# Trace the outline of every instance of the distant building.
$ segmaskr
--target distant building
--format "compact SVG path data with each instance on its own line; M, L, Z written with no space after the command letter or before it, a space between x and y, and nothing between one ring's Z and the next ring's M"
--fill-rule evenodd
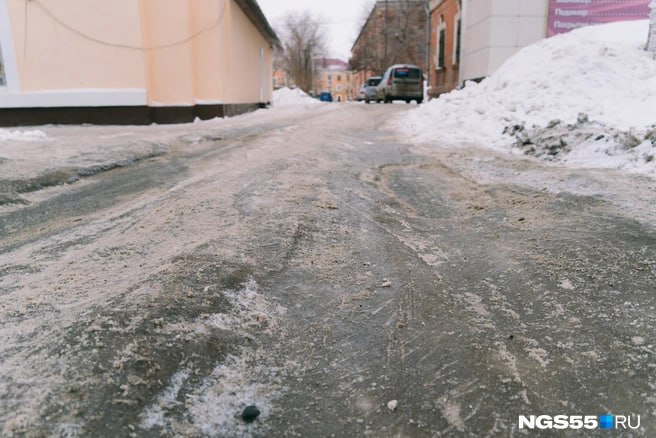
M236 114L256 108L272 101L272 49L280 43L255 0L94 0L92 5L82 1L46 1L0 0L0 48L3 70L0 86L0 125L15 125L53 123L126 123L137 124L193 121L195 117L204 118Z
M283 48L279 47L274 50L273 61L273 86L274 90L286 87L289 88L295 88L296 85L290 75L285 64Z
M323 58L315 60L315 68L313 94L317 95L322 92L331 92L334 102L344 102L352 100L352 73L349 69L349 65L346 61L335 58Z

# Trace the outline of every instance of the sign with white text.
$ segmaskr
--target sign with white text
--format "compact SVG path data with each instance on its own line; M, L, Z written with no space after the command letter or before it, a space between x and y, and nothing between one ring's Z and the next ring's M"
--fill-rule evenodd
M549 5L548 30L548 36L564 33L576 28L592 25L621 21L645 19L649 18L650 12L649 5L652 0L550 0Z

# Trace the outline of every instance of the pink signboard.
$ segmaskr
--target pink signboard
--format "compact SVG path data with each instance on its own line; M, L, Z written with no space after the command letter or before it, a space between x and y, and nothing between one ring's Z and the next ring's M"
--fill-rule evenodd
M651 0L550 0L549 5L548 30L548 37L569 31L573 29L585 26L620 21L643 19L649 18Z

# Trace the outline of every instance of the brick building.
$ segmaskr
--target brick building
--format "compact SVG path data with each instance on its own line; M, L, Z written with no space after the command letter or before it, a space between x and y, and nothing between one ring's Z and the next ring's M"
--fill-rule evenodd
M429 96L434 97L454 89L459 85L460 54L461 56L462 36L461 0L432 0L430 4L431 22L431 48L429 80L430 84Z
M353 88L356 92L369 76L382 75L387 68L394 64L416 64L425 70L426 30L425 0L380 0L375 3L352 48L352 57L350 62L354 75Z

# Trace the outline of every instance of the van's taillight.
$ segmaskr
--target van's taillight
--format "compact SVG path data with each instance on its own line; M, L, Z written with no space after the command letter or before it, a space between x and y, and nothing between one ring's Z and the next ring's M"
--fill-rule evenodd
M392 85L393 79L393 75L391 74L388 79L388 85Z

